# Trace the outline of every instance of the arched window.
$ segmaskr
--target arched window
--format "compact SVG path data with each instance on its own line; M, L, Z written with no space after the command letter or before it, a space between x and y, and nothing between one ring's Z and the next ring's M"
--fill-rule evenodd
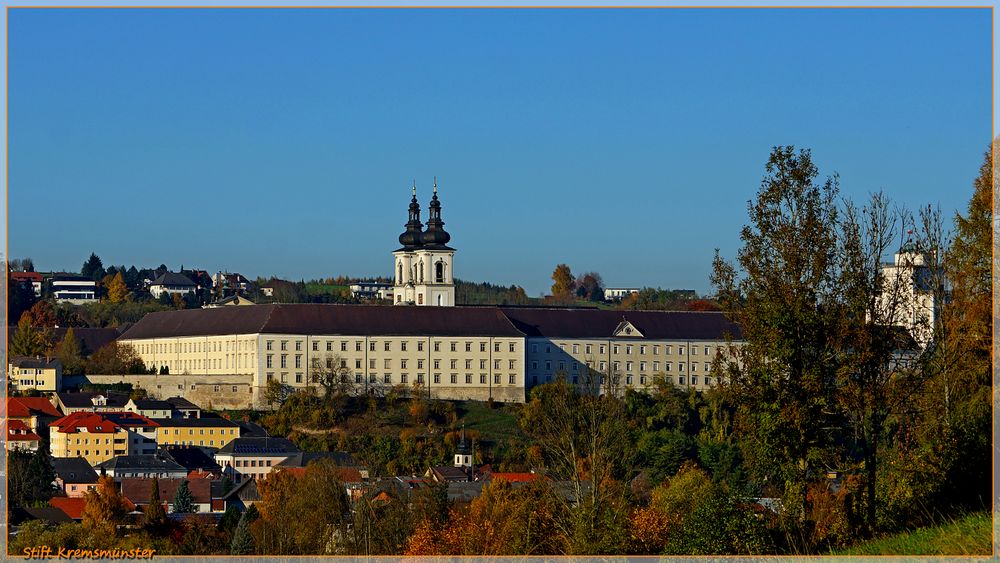
M421 260L418 266L418 270L419 282L423 284L424 278L424 266L422 260Z
M438 261L435 265L435 281L439 283L443 283L445 281L444 276L444 265L443 261Z
M398 269L397 284L401 284L403 283L402 272L403 271L402 266L402 262L398 262Z

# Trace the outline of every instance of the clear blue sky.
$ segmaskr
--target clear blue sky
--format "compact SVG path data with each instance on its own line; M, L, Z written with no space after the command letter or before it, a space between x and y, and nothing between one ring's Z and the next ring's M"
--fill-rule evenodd
M17 10L9 11L9 256L31 256L40 270L77 270L92 250L108 264L204 268L291 279L389 274L414 177L425 215L433 176L437 174L444 219L457 251L455 274L462 279L521 285L533 296L548 290L554 265L565 262L577 273L596 269L608 284L710 290L708 275L714 247L731 257L773 144L811 148L822 175L839 172L844 195L860 200L879 188L910 208L934 202L949 215L964 208L991 135L991 13L988 9L908 10L455 10Z

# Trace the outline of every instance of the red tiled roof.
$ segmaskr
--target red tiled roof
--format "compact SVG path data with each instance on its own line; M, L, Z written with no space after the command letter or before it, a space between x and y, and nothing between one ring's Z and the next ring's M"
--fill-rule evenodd
M7 413L8 417L25 418L33 415L32 410L36 414L42 414L57 417L63 416L46 397L8 397L7 402Z
M152 479L140 478L126 478L121 480L122 495L134 503L149 504ZM206 504L211 501L211 481L202 479L188 481L189 490L195 503ZM172 478L170 479L158 479L159 494L162 502L171 503L177 491L185 479Z
M541 475L536 473L514 472L491 472L491 479L503 479L511 483L524 482L531 482L541 478Z
M40 282L44 281L42 275L36 272L19 272L10 272L10 276L12 280L19 281L23 281Z
M56 429L60 432L66 433L78 431L82 427L86 428L89 433L114 433L121 427L113 422L107 419L100 413L96 413L83 411L74 413L61 418L53 422L49 426Z
M85 503L84 497L54 497L49 500L50 506L54 507L64 512L71 518L75 520L82 519Z
M7 439L10 441L37 441L41 439L38 435L31 431L31 428L22 421L12 419L7 421Z

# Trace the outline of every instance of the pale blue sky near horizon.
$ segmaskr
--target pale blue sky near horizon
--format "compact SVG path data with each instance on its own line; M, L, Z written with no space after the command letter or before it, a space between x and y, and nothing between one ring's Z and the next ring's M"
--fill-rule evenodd
M905 10L14 10L9 12L10 129L9 256L31 256L40 270L77 270L92 250L108 264L204 268L299 280L338 275L388 275L406 216L410 182L415 177L425 220L433 175L437 174L444 220L457 250L455 274L465 280L521 285L533 296L548 290L553 266L564 261L577 273L596 269L610 286L655 286L705 291L714 247L732 259L771 146L785 143L811 149L822 176L839 173L843 195L859 201L879 188L909 208L938 203L947 216L964 209L992 132L992 13L987 9Z

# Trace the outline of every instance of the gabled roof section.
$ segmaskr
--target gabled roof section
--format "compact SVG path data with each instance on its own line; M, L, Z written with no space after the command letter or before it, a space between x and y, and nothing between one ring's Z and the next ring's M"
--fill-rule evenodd
M613 310L501 307L502 311L518 329L530 337L607 339L612 337L622 321L622 312ZM640 327L645 338L657 340L722 340L727 333L737 340L742 338L740 327L727 319L723 313L715 312L647 311L627 311L627 319L635 327Z
M185 275L168 271L162 274L153 281L151 285L194 287L197 285Z
M25 418L39 415L59 418L63 416L46 397L7 397L7 416L13 418Z
M497 336L519 337L523 335L498 308L484 307L419 307L319 304L269 304L250 307L225 307L159 312L147 314L120 337L124 339L135 339L226 334L284 334L400 336Z
M70 484L92 484L98 482L98 476L87 460L81 457L65 458L60 458L56 457L51 460L55 475L65 483Z
M61 367L61 362L56 358L50 357L14 356L7 361L16 368L54 369Z
M624 317L615 329L613 336L620 338L626 338L630 337L641 338L645 335L633 324Z

